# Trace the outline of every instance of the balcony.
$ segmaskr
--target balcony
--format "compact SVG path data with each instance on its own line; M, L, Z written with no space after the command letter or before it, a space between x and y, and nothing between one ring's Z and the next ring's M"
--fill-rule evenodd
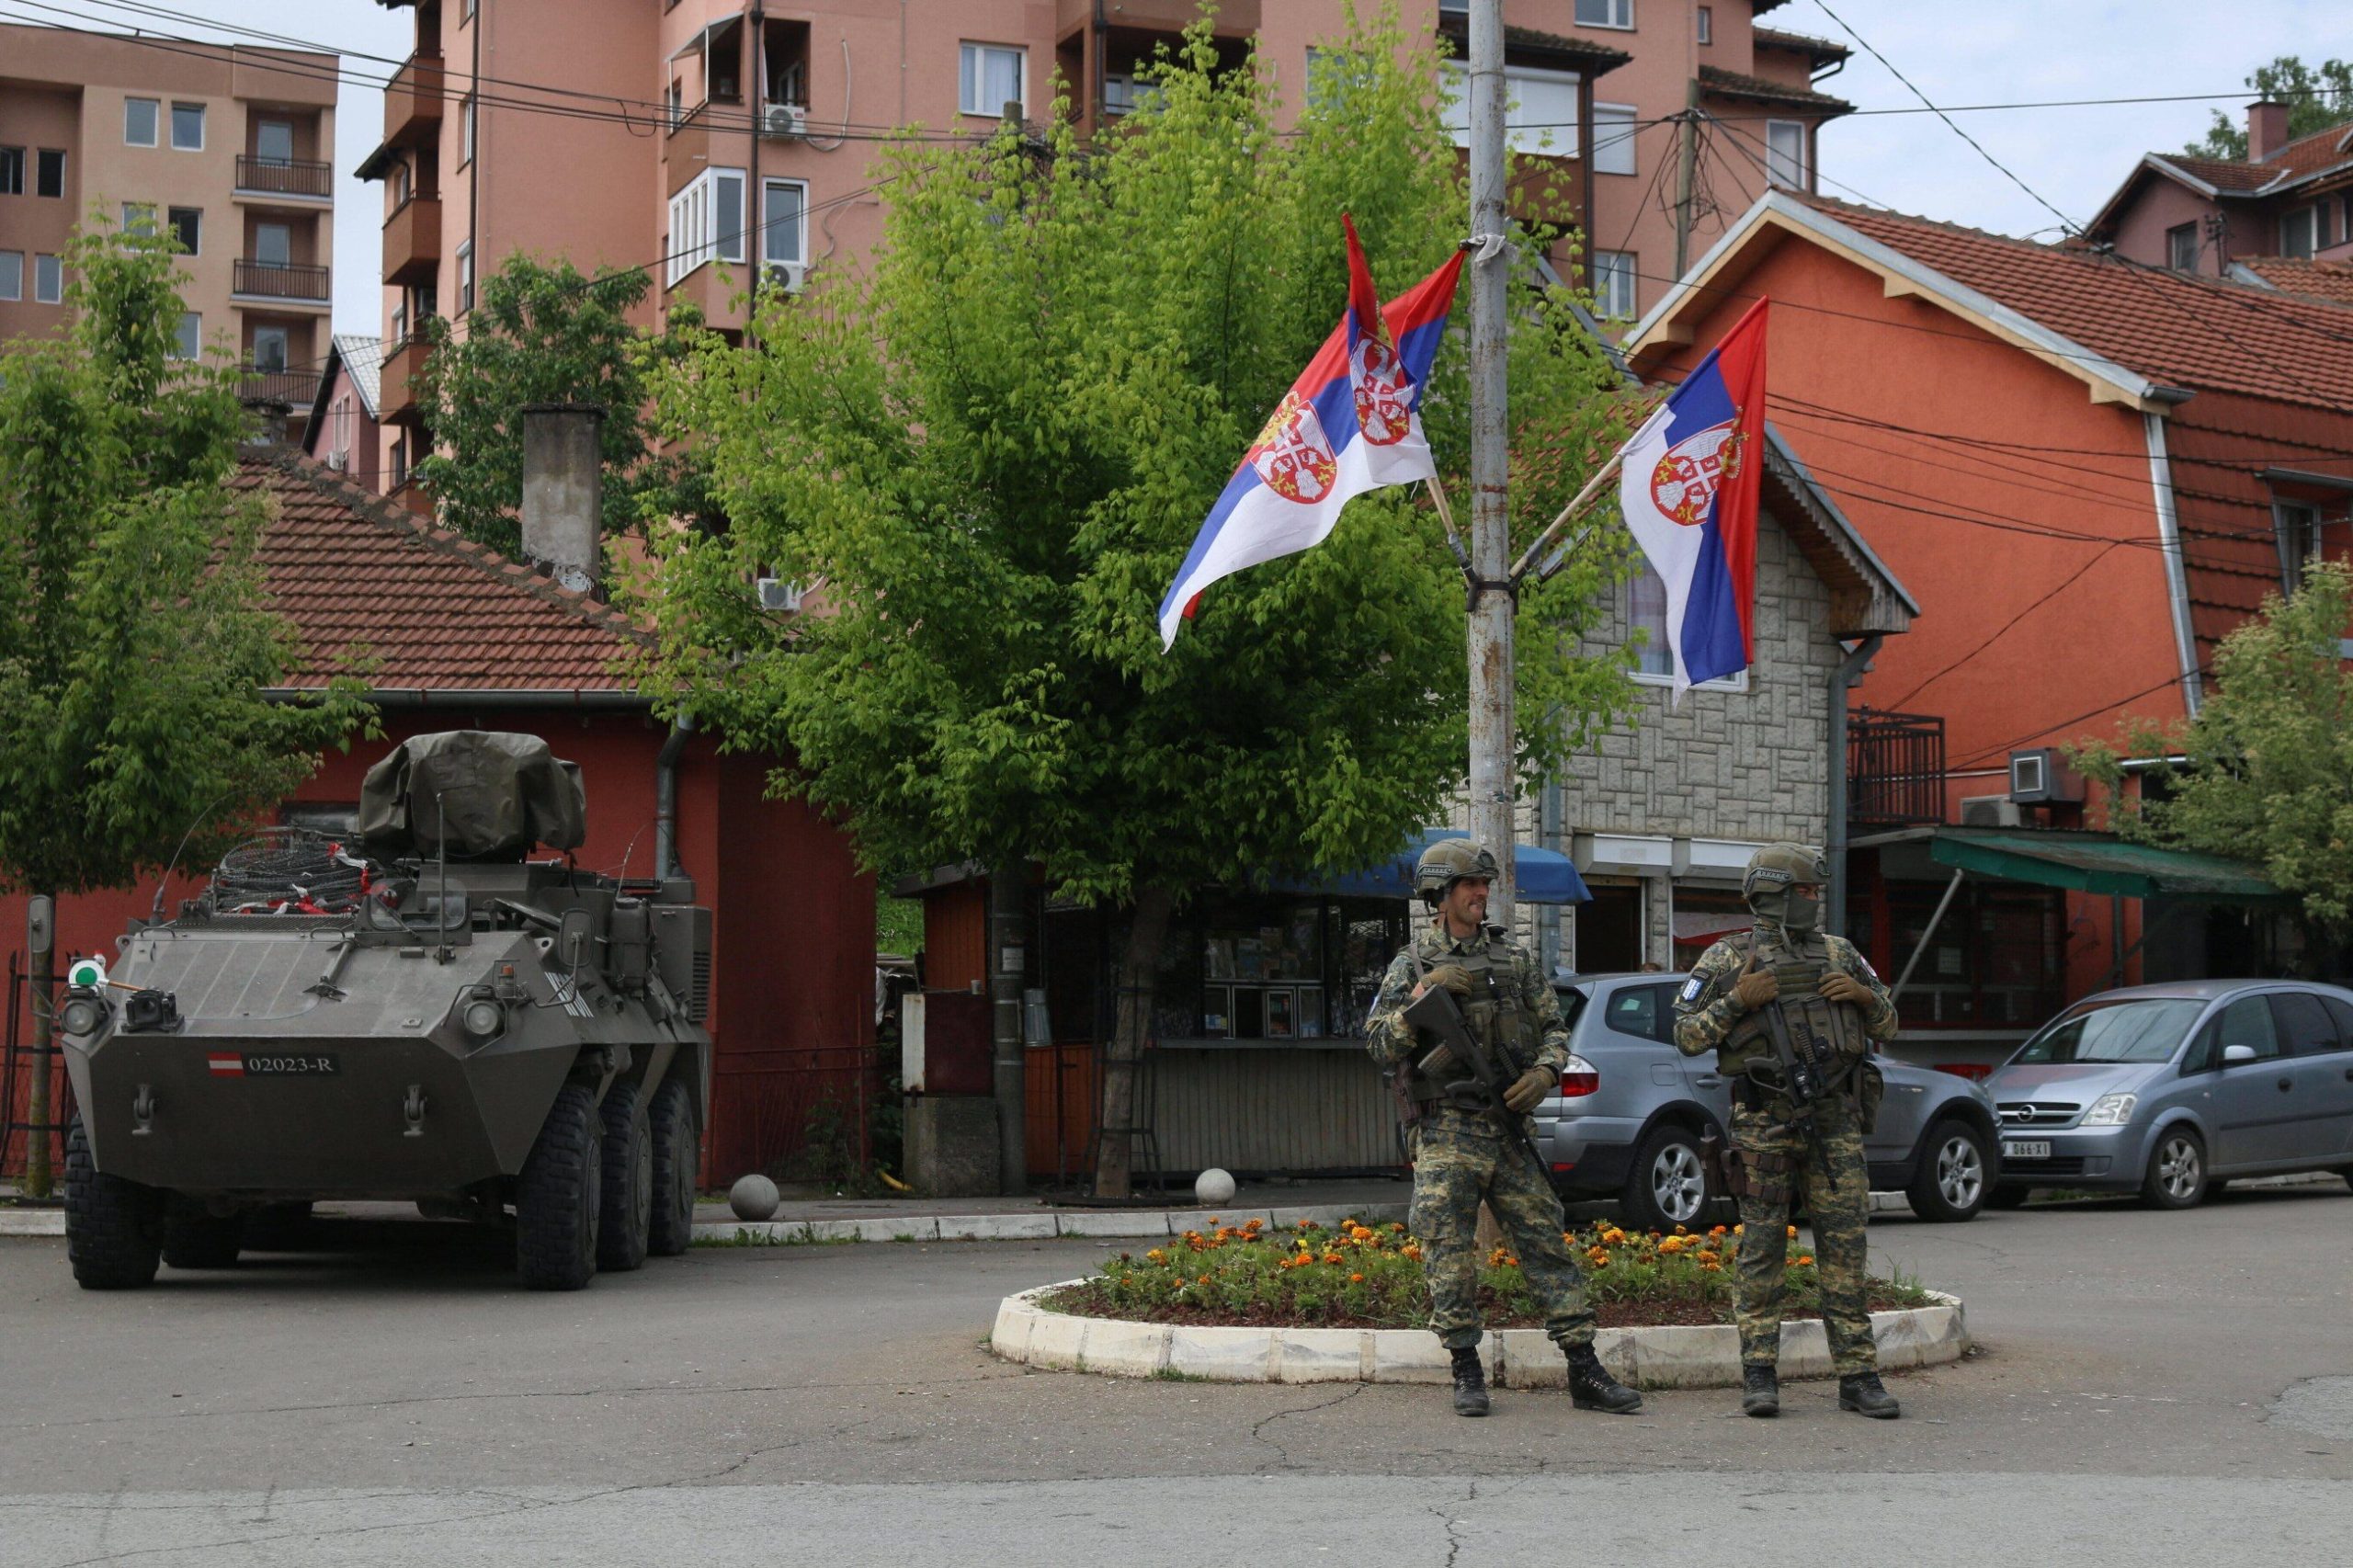
M271 199L286 198L305 203L331 201L333 193L333 164L319 160L272 159L239 153L235 161L235 196Z
M287 404L297 415L305 415L316 401L322 377L319 372L266 369L245 366L241 368L240 398L248 403L271 403Z
M1850 716L1848 730L1849 823L1852 829L1881 829L1938 824L1945 822L1945 739L1943 717L1875 711L1864 707Z
M1116 28L1177 35L1198 19L1200 7L1196 0L1124 0L1117 8ZM1261 0L1226 0L1219 6L1213 24L1214 35L1221 38L1243 38L1258 32L1260 26ZM1059 0L1056 36L1062 39L1091 23L1096 10L1094 0Z
M412 145L430 142L437 136L444 115L446 88L443 57L437 51L415 53L397 70L386 85L383 142L387 145Z
M326 306L331 299L331 268L322 265L268 262L241 257L233 263L233 295L239 299Z
M442 202L438 196L417 195L400 204L384 224L381 265L384 280L388 285L400 286L434 282L440 262Z
M386 423L415 423L419 417L418 389L429 346L413 332L390 347L380 366L379 402L380 417Z

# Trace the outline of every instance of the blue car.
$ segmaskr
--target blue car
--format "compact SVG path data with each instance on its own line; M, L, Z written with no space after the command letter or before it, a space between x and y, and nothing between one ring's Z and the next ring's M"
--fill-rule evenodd
M2187 1210L2231 1178L2318 1171L2353 1176L2353 990L2304 982L2231 980L2148 985L2102 992L2069 1006L1985 1081L2001 1120L2001 1176L1990 1200L1996 1207L2016 1206L2037 1187L2138 1193L2152 1207Z

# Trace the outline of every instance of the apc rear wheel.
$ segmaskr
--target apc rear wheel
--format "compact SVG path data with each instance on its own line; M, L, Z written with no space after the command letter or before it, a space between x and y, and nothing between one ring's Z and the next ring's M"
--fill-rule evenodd
M585 1288L596 1273L602 1186L602 1122L590 1088L569 1083L560 1090L517 1179L516 1196L517 1271L523 1285L532 1290L570 1290Z
M689 1083L675 1076L664 1082L655 1092L651 1113L653 1193L648 1242L651 1254L666 1256L681 1255L690 1244L699 1162L699 1142L695 1102Z
M607 1096L601 1109L603 1127L602 1191L597 1256L597 1268L619 1273L642 1268L647 1255L654 1175L652 1140L642 1091L636 1084L616 1084Z
M244 1217L235 1213L225 1217L209 1214L201 1204L177 1199L167 1200L164 1219L161 1253L163 1262L177 1269L218 1270L235 1267L243 1243Z
M78 1116L70 1124L67 1142L65 1211L68 1256L75 1279L83 1289L95 1290L133 1289L152 1284L159 1266L164 1194L156 1190L97 1170L85 1129Z

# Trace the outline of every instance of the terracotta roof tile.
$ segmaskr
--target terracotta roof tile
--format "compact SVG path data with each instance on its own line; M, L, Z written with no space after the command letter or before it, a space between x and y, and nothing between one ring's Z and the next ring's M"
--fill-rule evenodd
M1830 95L1807 88L1702 64L1699 69L1699 79L1703 90L1721 96L1756 101L1816 108L1838 115L1852 112L1852 104Z
M1805 53L1816 60L1842 60L1849 57L1852 51L1847 47L1835 41L1811 35L1758 26L1752 28L1755 46Z
M263 534L260 555L270 597L297 628L306 656L290 684L314 688L337 674L356 674L376 688L622 693L634 689L620 667L642 644L645 633L620 612L410 514L296 453L276 450L244 455L232 483L241 489L264 491L276 501L276 515Z
M2353 262L2331 262L2277 257L2246 258L2237 264L2256 275L2262 281L2284 292L2325 300L2342 305L2353 305Z
M2295 178L2313 174L2341 164L2353 163L2353 154L2340 146L2347 135L2347 127L2341 123L2287 142L2258 166Z
M2161 161L2221 191L2240 192L2258 189L2278 176L2278 170L2266 165L2211 158L2184 153L2166 153L2152 154Z

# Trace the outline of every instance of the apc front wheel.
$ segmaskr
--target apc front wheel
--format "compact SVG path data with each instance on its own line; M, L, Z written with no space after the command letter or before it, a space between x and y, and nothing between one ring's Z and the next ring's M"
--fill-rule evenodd
M163 1194L156 1190L97 1170L85 1128L77 1116L70 1125L67 1142L65 1211L68 1257L77 1284L88 1290L135 1289L152 1284L160 1264Z
M699 1142L695 1100L689 1084L679 1076L666 1079L654 1093L651 1117L653 1164L653 1199L649 1232L649 1249L654 1256L678 1256L690 1244L699 1163Z
M517 1268L522 1284L532 1290L572 1290L585 1287L596 1273L602 1186L602 1122L590 1088L569 1083L559 1091L516 1184L516 1228Z
M602 1106L603 1137L603 1185L597 1261L599 1270L617 1272L642 1268L647 1255L653 1182L652 1140L642 1096L637 1084L615 1084Z

